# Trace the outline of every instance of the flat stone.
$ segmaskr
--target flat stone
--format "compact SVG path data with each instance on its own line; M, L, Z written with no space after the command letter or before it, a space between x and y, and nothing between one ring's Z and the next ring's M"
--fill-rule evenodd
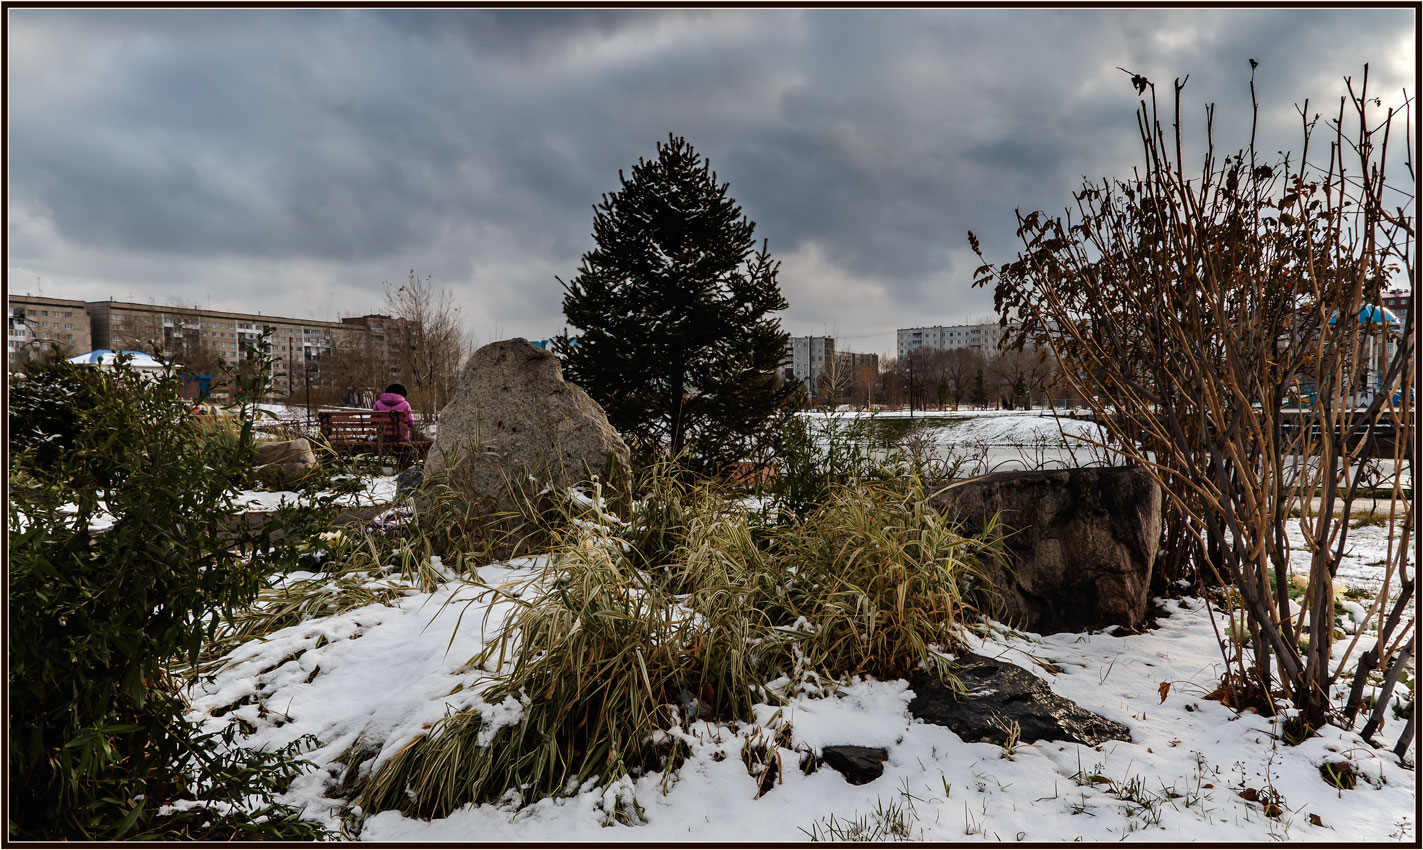
M833 745L822 748L821 759L828 765L839 772L853 785L861 785L872 781L883 774L885 761L888 755L887 749L854 745Z
M1018 726L1017 739L1025 743L1039 740L1076 742L1094 747L1108 740L1131 741L1129 728L1088 711L1052 691L1045 682L1017 665L970 653L960 657L950 672L962 682L966 693L959 695L927 674L921 674L910 682L915 695L908 706L911 715L924 721L949 728L967 742L1007 743L1013 722Z

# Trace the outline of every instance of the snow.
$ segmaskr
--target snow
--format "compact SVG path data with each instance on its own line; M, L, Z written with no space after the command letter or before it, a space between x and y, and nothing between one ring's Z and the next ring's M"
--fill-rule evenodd
M952 428L943 429L944 439L959 443L1024 446L1043 444L1050 445L1069 445L1087 440L1106 442L1105 430L1094 423L1076 419L1029 415L999 415L974 418L955 423Z
M1118 455L1101 446L1110 442L1104 429L1092 422L1035 410L1008 412L996 410L976 411L916 411L915 419L923 423L923 430L918 432L919 447L928 459L962 461L958 474L965 477L1012 469L1065 468L1123 462ZM872 413L861 411L827 413L805 413L813 432L824 443L829 440L828 428L832 426L845 433L843 426L856 422L885 419L903 420L910 417L907 410Z
M1010 752L998 745L964 742L950 730L915 720L906 711L913 694L906 682L855 678L826 695L799 694L782 707L758 706L751 725L698 721L672 731L690 744L690 756L672 778L656 773L516 809L508 805L469 806L430 822L391 811L367 814L358 838L378 842L442 841L666 843L688 841L793 842L852 828L899 823L909 837L933 841L1073 841L1250 842L1270 840L1346 842L1415 841L1415 773L1386 750L1375 748L1350 731L1329 726L1297 747L1279 741L1281 719L1237 712L1203 697L1218 684L1223 665L1207 607L1199 599L1167 600L1157 628L1141 635L1080 634L1032 635L996 627L972 640L972 650L1021 665L1088 710L1129 726L1132 740L1091 747L1059 742L1023 742ZM392 577L371 576L369 584L398 591L393 601L301 623L236 649L221 670L191 691L192 715L216 728L238 716L255 727L246 744L275 747L312 734L321 743L305 756L318 766L295 781L282 799L335 829L340 827L338 784L347 767L336 759L358 742L381 763L447 713L474 707L494 724L514 723L525 707L512 699L491 707L478 696L493 675L469 664L518 601L486 593L489 586L529 594L539 561L526 559L481 567L477 582L451 579L427 594ZM884 747L890 752L882 777L855 787L826 765L807 776L796 768L803 754L834 743ZM778 750L784 769L779 783L762 797L741 758L743 747L771 742L787 723L792 746ZM1349 763L1361 777L1356 789L1337 790L1318 771L1325 761ZM631 796L637 800L646 822L628 825L613 822L608 812ZM1376 544L1367 534L1347 564L1362 576ZM1281 817L1266 817L1262 805L1239 794L1279 794ZM1399 724L1390 720L1382 737L1396 737Z
M388 504L395 500L397 475L386 475L365 478L360 491L342 495L335 500L336 504L344 506L375 505ZM294 491L279 491L249 490L240 492L235 500L244 511L275 511L283 505L297 504L303 501L302 495ZM321 491L318 495L330 495L330 491Z

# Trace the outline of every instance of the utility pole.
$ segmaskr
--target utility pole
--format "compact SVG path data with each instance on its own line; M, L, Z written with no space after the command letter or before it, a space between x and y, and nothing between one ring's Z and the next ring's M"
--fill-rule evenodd
M915 404L914 393L915 382L914 379L914 352L910 351L907 355L908 365L908 383L907 390L909 398L910 418L914 417Z

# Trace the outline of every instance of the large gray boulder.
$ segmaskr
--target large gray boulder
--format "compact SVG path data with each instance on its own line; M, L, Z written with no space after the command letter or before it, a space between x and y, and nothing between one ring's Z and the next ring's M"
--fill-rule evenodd
M948 727L966 742L987 742L1004 745L1012 736L1025 743L1039 740L1076 742L1094 747L1108 740L1130 741L1130 730L1125 725L1102 717L1051 691L1045 682L1017 665L969 653L959 658L950 671L963 684L964 692L958 693L926 674L920 674L909 683L915 695L908 707L910 714L922 721Z
M1161 534L1162 493L1155 481L1137 466L998 473L957 483L933 497L951 518L963 523L968 532L982 528L991 516L999 515L999 534L1006 534L1003 562L990 568L990 581L998 590L1002 620L1040 634L1094 630L1116 625L1135 629L1144 625L1151 574Z
M531 496L548 484L560 489L598 476L603 482L622 486L630 477L629 450L600 407L580 388L564 380L558 358L520 338L489 343L475 352L463 372L453 400L440 412L437 436L423 465L426 482L445 476L457 476L461 489L475 498L484 512L512 509L520 495Z

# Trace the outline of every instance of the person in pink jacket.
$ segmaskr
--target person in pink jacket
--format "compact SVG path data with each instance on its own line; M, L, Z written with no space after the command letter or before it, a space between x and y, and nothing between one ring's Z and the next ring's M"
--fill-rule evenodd
M411 429L413 425L413 418L412 409L406 398L406 390L404 386L398 383L393 383L378 397L373 406L375 412L396 411L401 414L397 419L397 425L398 431L394 438L399 441L408 441L411 436Z

